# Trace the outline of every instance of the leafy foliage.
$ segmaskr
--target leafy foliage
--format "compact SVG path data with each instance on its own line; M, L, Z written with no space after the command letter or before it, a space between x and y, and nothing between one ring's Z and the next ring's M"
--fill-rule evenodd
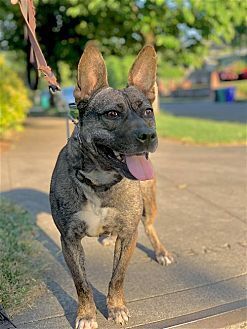
M108 0L104 1L96 0L36 0L37 18L37 35L50 65L58 72L57 63L60 60L64 61L74 68L85 44L90 39L96 39L100 41L103 53L123 56L136 53L141 47L146 42L155 44L164 61L169 61L173 64L181 64L185 66L199 66L212 41L219 44L233 40L236 33L245 34L247 2L240 0L219 0L215 1L193 0L146 0L142 1L132 0ZM9 0L1 0L0 26L3 32L0 38L2 49L24 49L23 32L23 20L20 15L18 7L11 5Z
M127 84L128 77L128 73L134 61L135 57L131 55L127 55L123 57L113 56L115 55L111 55L106 57L106 62L108 74L108 80L111 87L119 89L120 88L124 88ZM184 76L184 69L181 67L175 66L170 63L159 60L158 65L158 76L164 80L171 79L175 80L180 78Z
M113 56L107 56L106 58L106 62L108 74L108 81L110 86L116 88L124 88L127 84L128 77L128 73L132 64L134 60L134 56L127 56L121 57L115 56L111 55Z
M16 130L20 129L23 122L26 116L27 112L31 105L31 103L28 97L28 91L21 79L18 76L12 69L12 68L7 65L3 56L1 56L0 59L0 110L1 108L0 119L1 123L0 130L0 136L10 130Z

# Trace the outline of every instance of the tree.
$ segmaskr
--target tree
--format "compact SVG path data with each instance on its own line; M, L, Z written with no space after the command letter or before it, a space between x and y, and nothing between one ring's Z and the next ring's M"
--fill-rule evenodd
M54 70L58 71L57 63L60 59L74 68L85 44L90 38L99 40L104 54L126 55L136 53L146 42L154 44L159 52L163 61L167 61L185 66L200 66L212 42L220 44L231 41L235 34L235 26L242 27L246 26L247 8L247 1L237 0L122 0L116 1L112 0L35 0L37 15L37 35L49 64ZM0 26L2 31L0 35L1 49L11 49L24 50L23 31L23 22L17 6L12 6L9 0L1 0Z

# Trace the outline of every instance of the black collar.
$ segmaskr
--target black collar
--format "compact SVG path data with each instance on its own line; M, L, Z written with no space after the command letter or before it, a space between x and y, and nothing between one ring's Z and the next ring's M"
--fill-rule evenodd
M119 179L109 184L100 185L95 185L91 180L87 178L82 174L80 170L77 170L76 173L76 177L78 181L82 184L84 184L88 186L94 190L96 192L104 192L108 191L111 187L118 183L122 180L122 178L119 174Z

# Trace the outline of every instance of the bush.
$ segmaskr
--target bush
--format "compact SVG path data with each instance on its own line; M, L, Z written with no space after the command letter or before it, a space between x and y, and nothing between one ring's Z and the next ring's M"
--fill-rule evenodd
M12 69L11 67L7 65L3 55L0 55L0 124L0 136L11 130L20 130L22 124L26 117L27 112L31 105L31 103L28 97L28 91L23 82L16 73Z

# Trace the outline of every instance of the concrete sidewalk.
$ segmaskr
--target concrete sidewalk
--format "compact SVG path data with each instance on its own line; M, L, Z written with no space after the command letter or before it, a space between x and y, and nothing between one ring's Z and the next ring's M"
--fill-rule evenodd
M152 157L158 179L158 204L159 214L155 225L163 242L175 256L177 262L167 267L162 267L155 262L153 252L140 224L138 243L126 277L125 288L128 305L132 316L126 328L162 328L199 318L203 314L211 314L244 306L246 279L246 206L245 202L246 190L246 163L244 147L224 147L210 148L198 146L187 146L160 140L158 151ZM48 200L49 182L58 152L66 141L65 119L45 118L28 118L25 130L16 145L2 155L1 189L4 196L19 203L34 214L49 267L45 279L48 291L34 303L32 307L13 319L19 329L73 329L76 306L76 292L70 275L61 254L59 236L51 218ZM117 328L118 326L107 322L106 317L105 297L111 273L113 248L103 248L95 238L85 238L83 243L85 247L88 276L93 286L98 310L97 320L100 328Z

